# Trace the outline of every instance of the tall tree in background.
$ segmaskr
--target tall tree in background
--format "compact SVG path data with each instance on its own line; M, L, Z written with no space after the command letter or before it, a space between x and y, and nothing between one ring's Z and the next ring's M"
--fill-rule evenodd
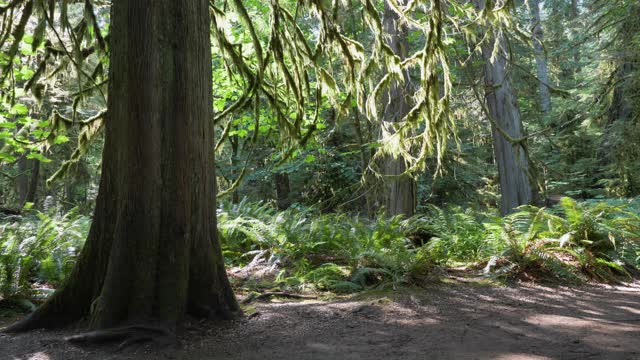
M637 19L637 15L640 10L640 2L628 2L598 9L601 14L599 19L612 27L612 33L611 40L604 45L603 49L609 53L610 65L612 69L610 77L606 84L600 101L606 106L606 115L604 119L604 133L601 137L599 155L601 163L609 168L604 172L616 185L616 192L621 195L628 195L637 194L640 189L640 182L637 175L640 170L640 154L637 143L640 132L640 107L636 99L640 90L640 82L638 82L638 72L640 60L640 52L637 47L640 42L640 23Z
M578 0L572 0L571 13L571 20L575 23L573 24L574 30L574 38L578 30L576 28L576 24L580 15L579 3ZM580 49L580 45L575 46L573 50L574 54L573 58L576 65L575 72L576 73L580 72L581 68L579 63L580 63L581 56Z
M385 197L385 206L387 214L412 216L415 212L416 200L415 182L411 177L403 174L406 170L406 164L404 159L387 155L383 160L382 172L385 177L386 186ZM392 124L387 128L392 129L393 124L403 119L411 109L411 83L408 71L404 71L404 81L392 81L385 99L383 117L383 126L387 123ZM408 27L406 23L402 22L390 3L386 0L383 17L383 30L388 40L388 44L395 54L403 60L407 57L409 52ZM397 0L398 5L403 6L407 4L407 0Z
M122 325L152 323L172 332L186 314L210 317L233 317L239 309L227 279L216 233L215 181L213 151L212 92L209 2L205 0L159 0L152 3L116 0L111 8L110 79L101 182L90 234L75 267L66 284L29 317L8 330L22 331L40 327L58 327L88 316L92 328L103 329Z
M518 206L530 204L534 201L535 190L530 179L530 167L523 126L517 100L507 68L510 56L506 34L501 30L493 29L491 38L482 45L481 53L484 61L483 69L485 86L485 99L488 115L491 120L495 159L498 167L501 195L501 211L503 215L510 213ZM474 0L475 6L481 10L485 8L485 0Z
M538 78L539 82L539 93L540 97L541 111L546 114L550 112L552 104L551 101L550 86L548 72L548 63L546 53L544 46L544 36L541 19L540 10L540 0L526 0L531 19L531 25L532 39Z

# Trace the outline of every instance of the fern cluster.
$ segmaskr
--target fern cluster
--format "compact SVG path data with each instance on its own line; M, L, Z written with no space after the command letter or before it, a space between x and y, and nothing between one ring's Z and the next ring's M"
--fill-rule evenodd
M439 267L464 265L473 268L484 268L484 273L490 276L552 278L568 281L583 281L588 279L611 281L629 276L640 263L640 217L636 202L606 201L580 203L565 197L557 207L549 209L530 206L520 208L518 212L503 218L469 209L428 207L424 213L410 218L377 216L374 220L343 213L322 213L298 206L279 213L271 204L242 202L235 205L223 205L219 214L219 230L228 265L243 266L257 255L269 258L271 263L281 264L282 270L277 280L288 286L314 286L322 289L352 291L380 284L394 284L410 281Z
M244 201L236 205L223 205L218 215L218 227L225 256L229 265L246 265L255 255L263 256L266 250L270 261L288 265L277 279L289 286L314 286L318 288L334 290L356 290L380 282L404 282L418 260L417 251L410 237L420 225L416 218L405 219L401 217L386 218L381 216L371 220L344 213L321 213L307 208L295 207L278 213L272 205L263 203L253 204Z
M434 273L434 269L456 266L480 269L488 276L509 277L529 277L575 281L594 279L598 281L614 281L630 277L640 265L640 201L610 200L579 202L564 197L558 206L549 209L527 206L504 218L488 213L454 207L446 209L431 206L412 218L378 216L370 219L347 213L326 213L300 206L294 206L285 211L279 211L271 203L254 203L244 200L237 204L223 203L218 212L218 230L227 265L240 268L260 259L279 271L275 279L278 285L300 289L309 288L342 292L352 292L375 286L412 282ZM33 286L39 284L59 286L71 269L88 231L90 219L73 210L65 215L27 210L27 215L0 218L0 296L4 298L32 297L46 286Z
M638 202L610 201L585 202L579 203L570 198L563 198L556 207L549 209L527 206L499 221L485 224L489 233L486 239L499 250L488 262L484 271L506 276L521 275L538 275L576 281L591 279L602 281L615 281L621 277L631 277L631 273L640 265L640 215L634 207Z
M56 287L60 285L67 274L71 271L77 255L85 240L90 224L90 219L73 210L64 215L59 215L52 212L45 213L37 211L31 212L27 210L29 214L24 216L13 216L0 219L0 297L4 298L19 297L31 297L44 294L37 294L38 290L33 285L38 282ZM41 293L47 288L40 288Z

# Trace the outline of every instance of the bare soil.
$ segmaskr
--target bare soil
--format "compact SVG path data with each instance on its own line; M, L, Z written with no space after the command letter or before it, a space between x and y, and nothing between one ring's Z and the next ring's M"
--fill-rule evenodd
M83 348L74 346L61 339L79 332L76 328L53 332L38 331L16 336L0 335L0 359L20 360L131 359L282 359L286 360L313 359L640 359L640 282L623 286L547 287L525 283L511 288L458 283L372 292L345 299L326 301L296 301L275 299L270 302L253 304L252 314L244 319L220 324L194 323L188 326L177 345L164 346L148 343L116 351L117 345ZM14 319L0 319L0 326L6 325Z

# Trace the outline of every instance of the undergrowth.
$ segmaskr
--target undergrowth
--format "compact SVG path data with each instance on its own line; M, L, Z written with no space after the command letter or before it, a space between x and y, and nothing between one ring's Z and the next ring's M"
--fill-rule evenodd
M6 299L11 298L46 296L54 288L60 285L72 268L78 253L85 240L90 224L90 218L79 214L75 209L64 215L60 215L53 212L43 212L25 209L23 216L11 216L0 218L0 296Z
M377 216L371 219L345 213L323 213L304 207L294 206L285 211L279 211L271 204L242 201L238 204L223 203L218 211L218 230L226 262L232 273L239 268L270 273L269 286L300 291L311 290L342 292L356 292L367 288L419 282L436 277L449 267L462 268L488 277L581 282L591 280L609 282L631 279L640 265L640 200L607 200L578 202L566 197L556 207L550 209L527 206L504 218L491 213L453 207L444 209L433 206L427 208L419 215L410 218ZM27 210L25 215L0 218L0 296L4 298L35 297L60 285L71 269L88 231L90 219L73 210L64 215Z
M432 206L422 214L410 218L378 216L372 220L343 213L324 214L305 208L294 207L283 212L276 211L269 203L254 203L224 204L219 211L219 230L228 265L239 267L259 264L279 270L274 282L283 286L338 291L355 291L382 284L392 285L420 280L442 268L463 266L491 277L580 282L591 280L613 282L631 278L640 263L640 215L638 201L612 200L580 202L565 197L556 207L550 209L527 206L504 218L492 214L457 208L442 209Z

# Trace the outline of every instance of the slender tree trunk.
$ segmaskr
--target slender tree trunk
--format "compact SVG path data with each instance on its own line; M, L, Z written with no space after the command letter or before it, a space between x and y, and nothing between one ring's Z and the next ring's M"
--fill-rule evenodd
M238 163L239 149L239 139L234 137L228 137L230 142L232 150L231 161L231 166L233 170L238 169L239 161ZM240 201L240 198L238 188L233 190L232 197L232 203L237 205ZM240 176L240 172L238 172L238 176Z
M629 94L632 87L633 79L632 80L633 68L633 64L627 60L619 63L614 74L614 82L615 82L612 99L610 104L607 118L609 126L617 121L624 121L628 120L632 117L633 107Z
M290 193L290 188L289 175L286 173L275 173L274 178L276 194L276 203L279 209L283 210L288 208L292 204L289 197Z
M32 166L31 171L28 188L25 201L31 203L35 203L37 199L36 198L39 180L40 180L40 161L35 159L30 162L32 162Z
M29 162L25 155L21 155L17 161L18 173L15 178L15 182L16 202L19 207L22 207L26 201L27 197L29 184L28 163Z
M577 28L577 20L580 15L579 4L578 0L572 0L571 15L571 19L573 22L573 33L580 31L580 28ZM580 46L578 45L573 48L574 68L574 76L581 72L581 68L580 63L581 59L581 55ZM574 38L578 36L574 36Z
M539 92L541 103L541 111L546 114L551 111L551 97L549 85L548 64L545 48L544 50L544 35L542 27L540 12L540 5L539 0L527 0L527 4L531 18L531 30L534 38L532 38L536 64L537 71L537 75L539 82Z
M366 143L364 136L363 131L361 124L360 111L357 107L354 111L354 128L356 132L356 135L360 152L361 168L362 178L365 182L369 175L368 170L370 158L369 159L368 151L365 145ZM365 211L368 216L372 215L373 211L371 197L369 192L365 190L364 196L364 201Z
M81 158L68 170L69 172L66 177L64 187L64 205L65 211L69 211L73 207L86 203L87 199L87 189L89 186L90 175L85 162Z
M404 159L388 156L383 159L382 170L383 174L387 176L386 184L385 209L389 215L401 215L412 216L415 211L415 182L410 176L402 175L406 170L406 165ZM404 83L393 81L385 101L385 107L382 121L391 122L397 122L402 120L411 109L411 86L409 74L405 73ZM383 18L383 29L389 40L388 44L397 56L404 60L407 56L409 44L408 39L408 29L407 24L402 23L390 4L386 0ZM403 6L407 4L407 0L398 0L398 5Z
M619 137L625 135L614 130L619 122L626 122L632 119L633 113L633 104L629 101L632 82L633 66L630 62L626 62L619 63L613 75L614 83L615 84L612 92L612 96L607 113L607 124L598 151L598 157L602 165L606 167L612 166L615 162L616 148L616 143L619 143Z
M212 111L209 24L209 2L205 0L159 0L152 2L114 0L111 11L110 82L101 182L92 226L85 246L66 284L26 320L8 330L21 331L41 327L59 327L87 316L92 328L103 329L123 325L152 323L174 331L186 314L204 317L227 318L239 313L239 308L227 279L216 230Z
M525 142L513 144L502 134L500 130L506 132L511 138L518 139L524 137L524 132L517 100L507 68L507 61L509 54L507 40L501 31L493 39L482 46L482 56L484 60L485 94L485 99L490 116L495 124L492 123L492 133L495 159L498 166L501 194L501 211L503 215L509 214L518 206L533 203L536 192L530 180L530 165ZM480 9L484 7L484 0L475 0L475 5ZM498 47L497 55L493 57L496 41Z
M40 162L35 159L30 160L25 157L27 156L22 156L17 160L18 172L19 172L15 179L15 186L17 198L17 205L21 207L28 202L35 203L38 182L39 178Z

